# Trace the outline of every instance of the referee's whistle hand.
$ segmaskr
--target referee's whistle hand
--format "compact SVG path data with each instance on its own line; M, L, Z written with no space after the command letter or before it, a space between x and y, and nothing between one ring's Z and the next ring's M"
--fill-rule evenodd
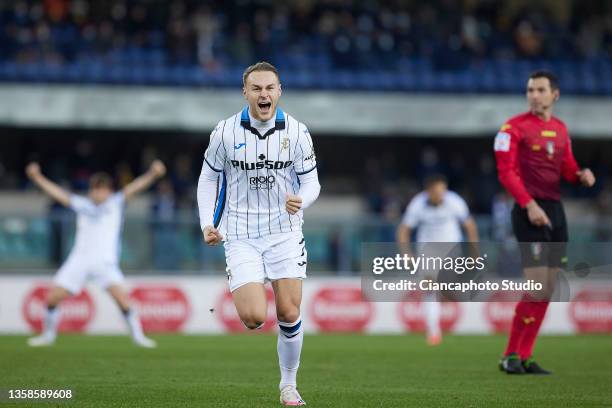
M204 236L204 239L207 244L212 246L217 245L222 241L223 237L219 231L215 228L212 226L206 226L203 232Z
M533 200L526 205L529 220L532 224L536 226L540 226L552 225L550 220L542 208Z
M286 196L286 209L289 214L293 215L297 213L301 208L302 204L302 198L296 195L288 194Z
M587 187L592 187L595 183L596 179L593 173L590 169L586 168L576 172L576 174L581 184Z

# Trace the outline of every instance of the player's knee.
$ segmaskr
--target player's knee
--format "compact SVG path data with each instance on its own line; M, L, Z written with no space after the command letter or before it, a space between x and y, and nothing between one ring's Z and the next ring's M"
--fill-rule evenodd
M255 330L260 328L264 325L264 321L262 320L242 320L243 323L246 328L250 330Z
M65 289L59 287L55 287L51 289L47 298L47 305L50 307L54 307L58 306L60 302L71 294Z
M279 322L283 322L290 323L295 322L300 316L300 312L298 307L292 306L284 307L277 310L277 318Z
M265 315L257 313L253 313L241 317L241 319L244 325L247 329L253 330L261 328L265 322Z

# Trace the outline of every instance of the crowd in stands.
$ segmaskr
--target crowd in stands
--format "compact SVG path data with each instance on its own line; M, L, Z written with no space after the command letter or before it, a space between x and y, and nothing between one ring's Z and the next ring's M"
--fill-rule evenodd
M367 0L356 2L348 0L243 0L230 2L218 0L114 0L102 2L87 0L0 0L0 81L51 81L187 85L233 85L240 82L239 72L254 61L267 60L292 73L285 78L294 86L344 88L366 87L423 91L453 90L458 91L522 91L522 83L513 80L515 73L546 65L557 70L562 78L581 78L573 93L612 93L612 5L604 0L515 1L511 0Z

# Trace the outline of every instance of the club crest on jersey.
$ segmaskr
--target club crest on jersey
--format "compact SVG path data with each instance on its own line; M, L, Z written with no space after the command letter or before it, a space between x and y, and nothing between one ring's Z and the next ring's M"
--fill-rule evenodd
M555 151L555 143L552 141L548 141L546 144L546 149L548 156L549 159L552 159L554 155Z
M289 138L286 137L282 140L280 148L281 151L286 150L289 148Z

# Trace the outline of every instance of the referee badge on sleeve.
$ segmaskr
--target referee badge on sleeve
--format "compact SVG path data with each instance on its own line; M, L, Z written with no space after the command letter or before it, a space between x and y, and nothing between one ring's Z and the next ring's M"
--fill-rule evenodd
M499 131L501 132L498 132L495 138L494 147L494 151L498 151L507 152L510 150L510 141L511 137L508 133Z

